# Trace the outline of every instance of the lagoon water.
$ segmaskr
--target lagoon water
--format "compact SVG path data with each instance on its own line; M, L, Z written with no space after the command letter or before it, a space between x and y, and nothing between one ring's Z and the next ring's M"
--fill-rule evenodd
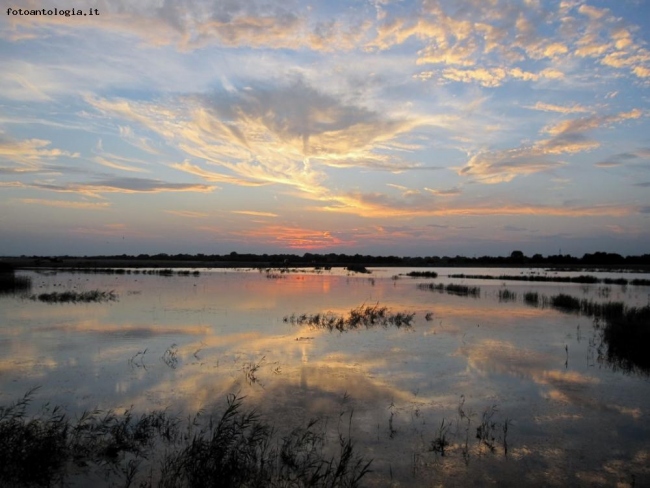
M0 295L0 406L9 404L36 386L32 405L61 405L72 416L90 408L143 411L163 408L184 415L221 409L229 392L245 396L245 406L254 407L280 430L319 417L334 445L342 429L353 437L360 454L374 462L363 483L369 486L522 486L650 486L650 379L646 372L609 363L599 331L592 318L527 304L522 299L527 291L549 296L561 293L597 301L623 301L629 306L648 306L650 288L643 286L453 279L448 274L529 274L529 269L439 269L436 280L406 277L404 268L371 268L372 274L308 270L285 273L250 270L202 270L199 276L75 273L59 271L18 273L32 278L32 294L60 291L114 290L119 300L100 303L47 304L18 295ZM416 314L410 327L379 326L343 332L292 324L291 316L328 312L344 315L363 304ZM480 287L480 297L462 296L417 288L420 283L454 283ZM500 300L498 292L506 289L517 294L514 300ZM431 444L443 436L448 443L443 453ZM627 277L631 275L588 272L599 277Z

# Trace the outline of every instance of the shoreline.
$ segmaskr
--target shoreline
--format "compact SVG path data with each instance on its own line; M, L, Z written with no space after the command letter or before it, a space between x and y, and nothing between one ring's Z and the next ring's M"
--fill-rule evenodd
M278 262L270 261L226 261L204 260L155 259L121 258L91 258L79 257L49 258L1 257L0 262L17 270L28 270L51 269L55 270L78 269L118 269L122 268L141 269L155 269L162 268L177 269L181 268L198 269L204 269L215 268L220 269L249 268L258 269L271 268L275 269L290 268L371 268L375 267L388 268L423 268L427 269L436 268L544 268L559 271L577 271L582 270L636 273L650 273L650 265L598 264L534 263L458 263L415 264L401 263L344 262L328 263L293 261Z

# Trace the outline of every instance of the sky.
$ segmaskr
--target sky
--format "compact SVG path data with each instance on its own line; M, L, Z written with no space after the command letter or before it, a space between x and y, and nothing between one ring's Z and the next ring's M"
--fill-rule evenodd
M352 0L344 1L190 0L122 1L0 0L0 255L74 255L164 253L356 253L406 256L509 255L515 248L527 254L574 254L602 251L631 255L650 253L650 2L643 0L591 1L573 0ZM34 15L53 8L74 10L75 15Z

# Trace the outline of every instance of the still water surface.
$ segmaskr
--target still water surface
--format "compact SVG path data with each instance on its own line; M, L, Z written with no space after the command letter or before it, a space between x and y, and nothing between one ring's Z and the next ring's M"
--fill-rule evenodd
M61 405L72 415L93 407L147 411L161 407L184 415L221 407L228 393L246 395L246 406L256 407L275 426L296 425L315 417L324 418L333 440L352 415L350 432L360 453L373 461L371 474L363 480L370 486L564 485L605 486L650 486L650 381L647 374L615 368L602 358L603 347L591 318L524 304L523 294L530 291L549 296L561 293L597 301L622 301L631 306L646 306L650 297L650 287L620 285L511 282L451 279L448 274L521 274L530 270L443 269L435 280L396 276L411 270L400 268L372 268L372 274L350 275L343 271L272 273L244 270L201 270L200 276L111 275L58 272L21 272L32 278L34 294L56 291L115 290L119 300L105 303L49 304L14 295L0 296L0 405L11 403L33 387L39 386L33 402ZM378 304L396 312L417 313L410 327L376 327L340 333L291 324L290 316L326 312L346 314L355 307ZM480 297L460 296L416 288L419 283L455 283L481 287ZM444 456L431 450L431 443L443 433L448 442ZM500 289L516 293L515 300L499 300ZM588 273L600 277L631 277L615 273ZM487 444L476 436L487 431Z

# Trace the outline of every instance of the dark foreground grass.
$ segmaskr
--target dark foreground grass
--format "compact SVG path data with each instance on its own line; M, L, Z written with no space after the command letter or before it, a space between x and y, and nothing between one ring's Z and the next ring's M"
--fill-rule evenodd
M89 303L93 302L97 303L102 302L115 301L118 299L118 295L113 291L91 290L90 291L80 292L70 291L60 292L44 293L37 295L31 295L30 299L52 304L57 303Z
M380 307L378 303L374 306L367 306L364 304L351 310L346 316L335 314L330 312L322 313L285 316L283 322L299 325L306 325L317 328L323 328L331 331L336 330L343 332L359 329L360 327L371 328L377 326L384 326L382 327L394 326L398 328L405 327L411 327L411 323L416 313L396 312L395 314L386 307Z
M323 487L356 487L369 471L371 462L359 456L349 435L340 434L335 446L328 446L321 422L317 420L310 421L306 426L297 426L281 437L255 410L242 411L242 398L230 394L222 415L205 417L198 414L184 422L164 411L154 411L137 416L130 410L120 414L96 410L84 413L73 422L59 406L52 409L46 405L38 415L28 417L27 410L33 396L33 390L12 405L0 408L0 486L9 487L68 485L93 486L98 478L111 482L111 486L168 487L266 487L270 486Z

